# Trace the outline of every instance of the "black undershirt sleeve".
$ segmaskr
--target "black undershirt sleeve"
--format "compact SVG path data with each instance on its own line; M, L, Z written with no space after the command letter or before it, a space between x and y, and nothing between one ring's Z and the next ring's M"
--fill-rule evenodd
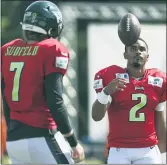
M50 109L52 116L58 127L58 129L62 134L66 134L70 132L72 130L70 122L68 117L67 110L64 104L64 101L62 97L63 91L63 75L60 73L51 73L45 77L45 94L48 108Z

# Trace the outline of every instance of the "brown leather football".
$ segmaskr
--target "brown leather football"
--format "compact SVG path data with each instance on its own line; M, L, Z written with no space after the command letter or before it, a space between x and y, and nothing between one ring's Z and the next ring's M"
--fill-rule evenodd
M120 39L124 45L129 46L133 44L137 41L140 36L141 30L141 26L139 21L137 17L134 15L130 13L127 14L121 18L121 19L118 25L118 35Z

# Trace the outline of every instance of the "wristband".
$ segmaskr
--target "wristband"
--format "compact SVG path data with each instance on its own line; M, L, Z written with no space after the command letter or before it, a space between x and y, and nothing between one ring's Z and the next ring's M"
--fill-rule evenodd
M78 143L78 142L74 133L70 136L69 137L65 137L68 142L69 143L71 147L76 147Z
M106 95L103 90L101 92L97 94L97 100L102 104L107 104L109 100L110 95Z

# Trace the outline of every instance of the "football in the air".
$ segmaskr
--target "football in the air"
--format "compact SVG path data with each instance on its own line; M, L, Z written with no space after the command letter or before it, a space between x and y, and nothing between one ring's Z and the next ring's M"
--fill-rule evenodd
M120 39L124 45L129 46L133 44L137 41L140 36L141 30L141 26L139 21L137 17L134 15L130 13L127 14L121 18L121 19L118 25L118 35Z

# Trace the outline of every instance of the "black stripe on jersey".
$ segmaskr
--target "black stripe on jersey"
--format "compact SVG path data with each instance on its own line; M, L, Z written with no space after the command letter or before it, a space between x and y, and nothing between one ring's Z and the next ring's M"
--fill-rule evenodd
M65 155L62 151L58 143L54 137L54 136L52 137L45 137L46 142L48 146L48 147L50 150L53 156L58 164L70 164L67 159Z

